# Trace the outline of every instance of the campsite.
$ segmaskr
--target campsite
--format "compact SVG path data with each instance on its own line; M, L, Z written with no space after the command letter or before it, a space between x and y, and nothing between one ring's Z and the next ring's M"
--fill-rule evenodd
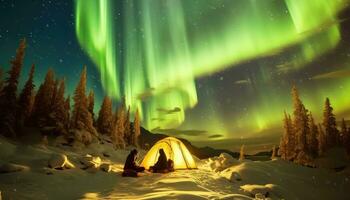
M0 0L0 200L146 200L150 199L181 200L205 199L218 200L350 200L350 0L71 0Z
M176 168L175 172L167 173L152 173L148 172L140 173L138 177L122 177L123 166L129 150L115 150L111 144L97 145L91 145L89 149L73 150L69 147L59 148L51 146L45 147L35 145L19 146L1 137L0 142L0 151L1 163L18 163L17 167L6 167L18 172L4 173L4 168L1 164L0 183L2 199L85 199L89 200L106 199L247 199L258 199L260 195L267 196L265 199L295 199L301 197L307 199L346 199L350 181L348 177L349 170L336 174L330 170L308 168L277 159L266 161L252 161L248 160L240 161L225 153L217 157L201 160L189 154L184 159L176 139L169 142L175 142L173 147L167 142L158 141L149 151L140 150L137 161L141 164L146 156L145 162L150 163L155 158L151 156L157 153L156 149L161 148L168 149L167 154L174 159ZM65 160L56 162L58 164L55 169L49 167L47 162L63 154L72 165L67 167ZM304 193L305 186L314 192ZM185 168L197 168L195 169L184 169L185 163L190 163ZM172 147L179 148L172 151Z
M171 137L167 137L157 142L147 153L141 163L141 166L145 167L147 169L154 164L157 160L159 156L158 151L159 153L159 149L164 149L167 158L173 160L174 162L174 169L197 169L196 163L195 162L191 154L184 144L179 140L175 138Z

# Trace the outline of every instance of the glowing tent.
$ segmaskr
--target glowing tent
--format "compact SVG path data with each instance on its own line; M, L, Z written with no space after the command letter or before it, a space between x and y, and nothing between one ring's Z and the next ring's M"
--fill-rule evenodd
M167 157L167 159L172 159L174 162L174 169L196 169L197 167L195 162L191 154L184 144L179 140L175 138L171 137L167 137L157 142L148 152L145 156L141 164L141 166L146 167L144 168L148 169L156 163L158 159L159 155L159 149L163 149L164 150Z

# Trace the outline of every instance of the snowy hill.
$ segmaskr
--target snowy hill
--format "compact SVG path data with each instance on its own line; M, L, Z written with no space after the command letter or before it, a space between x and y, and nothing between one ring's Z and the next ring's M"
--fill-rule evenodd
M0 164L12 163L27 167L21 171L0 174L0 191L3 199L125 199L258 199L263 194L272 199L349 199L347 189L350 188L350 172L349 168L337 173L326 169L317 169L300 166L280 160L275 160L266 162L256 161L246 161L240 162L226 155L231 161L225 170L214 172L208 165L209 160L197 160L199 170L181 170L167 174L159 174L145 173L139 178L122 178L121 173L124 161L128 152L127 150L114 150L110 144L98 145L92 145L88 148L77 151L68 148L64 149L53 147L44 147L28 145L22 146L0 137ZM98 169L83 170L80 160L87 154L101 158L100 164L110 164L112 170L108 172ZM52 155L65 154L69 160L75 167L71 169L57 170L48 168L48 162ZM139 160L146 152L141 151ZM210 160L215 161L216 157Z

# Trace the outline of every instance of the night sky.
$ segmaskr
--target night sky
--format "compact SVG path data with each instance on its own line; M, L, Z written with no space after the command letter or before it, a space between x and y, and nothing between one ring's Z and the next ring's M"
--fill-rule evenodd
M350 27L348 1L344 0L267 0L263 1L253 0L156 0L148 1L134 0L116 1L100 0L55 1L25 0L0 0L0 67L6 70L21 38L27 38L27 47L21 84L26 79L31 63L36 63L35 83L37 87L50 67L54 69L58 77L66 77L68 93L72 93L84 65L88 66L88 87L95 91L97 104L95 108L97 113L103 96L107 94L115 100L115 106L123 96L133 112L138 108L142 114L143 126L154 131L187 138L196 144L233 149L243 143L256 146L266 146L276 143L282 133L282 123L283 111L291 112L290 88L295 83L307 108L311 110L317 121L321 120L324 99L329 96L338 119L350 117L350 47Z

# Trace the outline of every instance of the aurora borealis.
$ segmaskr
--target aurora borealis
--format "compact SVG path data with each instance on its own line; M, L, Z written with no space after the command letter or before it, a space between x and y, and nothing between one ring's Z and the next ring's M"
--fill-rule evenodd
M50 40L45 40L45 31L38 31L38 43L33 43L29 40L30 47L38 51L49 60L61 53L65 63L40 61L42 74L50 65L68 77L68 82L74 85L75 73L71 74L69 70L79 71L82 65L87 64L93 78L90 83L97 91L99 102L106 93L119 103L123 96L133 112L139 108L142 115L142 125L151 130L177 133L195 142L239 138L269 137L280 134L283 110L290 111L290 86L296 84L306 105L319 120L321 115L324 98L329 97L337 115L341 117L350 117L350 85L349 76L350 65L348 6L349 0L234 0L152 0L148 1L138 0L77 0L66 5L55 3L45 6L52 10L63 8L55 14L39 13L46 18L53 19L57 22L71 24L67 29L70 34L66 38L61 36L65 28L56 27L56 31L52 32L48 29L50 35L63 43L52 48L57 50L50 54L44 52ZM6 34L6 30L21 32L21 36L25 36L34 29L42 29L41 25L25 26L27 28L18 28L5 23L0 32L0 41L8 35L4 46L0 48L0 52L4 52L8 46L15 46L20 36ZM67 48L65 42L70 40L74 47ZM7 60L1 59L0 66L7 66ZM45 1L37 1L36 5L41 6ZM69 56L63 53L74 49ZM2 17L10 17L7 10ZM26 20L23 13L22 23ZM187 130L182 135L180 130Z

